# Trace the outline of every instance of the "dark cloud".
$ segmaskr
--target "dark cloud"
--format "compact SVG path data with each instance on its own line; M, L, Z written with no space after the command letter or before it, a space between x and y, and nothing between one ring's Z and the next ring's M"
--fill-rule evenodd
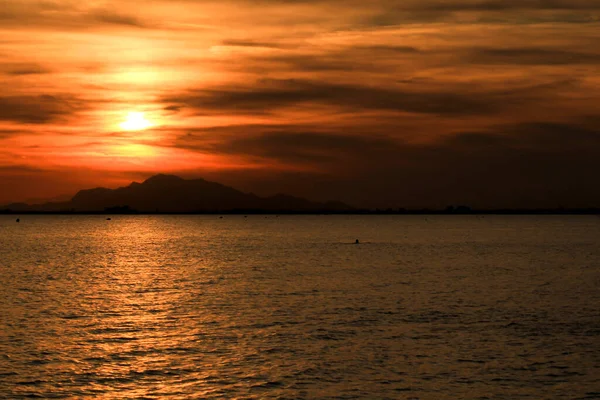
M426 1L414 0L403 1L389 0L382 0L374 7L366 7L374 12L370 15L365 13L364 21L369 25L380 26L419 22L453 21L457 22L466 21L462 18L465 13L470 13L471 17L467 21L472 22L477 21L489 23L503 23L509 20L518 20L520 24L529 22L534 23L545 21L568 22L595 22L598 17L594 13L600 10L600 6L596 0L485 0L430 0Z
M75 99L62 96L43 95L37 96L24 96L8 96L0 97L0 120L36 124L41 124L60 120L75 113L82 108L81 103Z
M6 138L18 136L24 133L23 132L22 130L9 129L0 129L0 138Z
M91 19L95 20L102 23L130 26L130 27L145 28L148 26L136 18L130 15L122 14L112 10L100 10L94 12L90 14Z
M254 68L257 72L274 70L278 69L284 71L320 72L333 71L355 72L361 70L372 68L373 62L365 64L362 60L336 57L335 55L328 54L326 55L292 55L272 56L253 60L258 64Z
M242 88L236 87L228 87L217 89L192 91L173 97L162 99L166 103L175 103L184 104L201 112L238 112L242 113L272 111L277 109L308 104L319 104L351 109L413 112L417 113L448 114L456 115L486 113L491 112L497 105L492 97L474 94L447 92L420 92L403 90L399 88L388 88L299 80L266 80L257 83L255 87Z
M276 41L262 41L244 40L240 40L231 39L225 40L221 43L224 46L240 47L261 48L282 49L289 48L289 46L283 44Z
M595 184L600 165L600 128L576 123L554 123L541 122L496 126L486 131L448 135L445 139L419 143L378 135L322 132L315 127L292 127L244 126L225 128L181 136L173 145L199 151L240 156L285 165L305 167L306 172L274 171L238 171L215 177L247 189L253 188L267 194L282 190L317 199L337 198L360 205L374 206L441 207L450 204L469 204L479 207L555 207L559 206L586 207L597 205L600 200L600 188ZM220 141L210 142L216 135L220 136Z
M500 23L505 16L523 14L522 23L529 19L533 22L546 19L568 22L588 22L598 21L596 13L600 8L596 0L408 0L374 0L369 2L353 0L229 0L221 2L235 9L244 9L252 23L259 25L263 23L283 25L302 22L315 23L327 21L331 24L330 28L336 29L341 27L394 25L406 23L451 20L459 13L481 13L483 20L486 14L494 13L495 18L487 18L488 23L497 19ZM111 0L104 2L101 9L85 7L85 3L65 1L5 0L0 15L1 22L15 26L33 26L37 29L55 28L72 29L87 29L104 24L116 24L124 27L151 28L165 27L159 23L138 18L130 11L124 13L119 10L140 9L167 2L163 0L125 0L121 1ZM228 45L280 48L281 44L255 40L234 40ZM177 0L182 4L203 6L208 3L203 0ZM194 14L198 9L187 9L181 8L187 12ZM290 13L285 13L282 9L289 8Z
M122 4L115 4L111 7L103 8L89 8L79 7L75 3L67 2L35 1L31 0L8 0L0 12L0 20L6 27L19 28L23 27L39 29L86 30L107 24L149 29L149 25L130 15L117 11L122 8Z
M315 72L338 71L348 72L369 71L381 71L394 68L382 63L391 61L396 68L400 62L415 61L415 57L426 55L417 48L412 46L358 45L326 52L319 52L308 54L279 53L266 56L249 58L257 67L246 65L245 69L256 69L257 72L277 69L287 71Z
M32 64L22 63L24 64L16 63L7 63L5 64L0 64L0 73L3 73L7 75L14 76L34 75L45 74L53 72L49 69L37 64Z
M559 152L563 150L581 151L585 153L590 152L600 152L600 125L596 124L586 124L584 119L583 123L576 124L568 123L544 122L534 122L522 123L510 128L505 128L501 130L515 139L521 148L527 148L541 152Z
M380 7L401 9L408 10L437 10L458 11L481 10L515 10L530 9L543 10L547 9L552 10L594 10L600 8L600 6L596 0L374 0L368 3L361 0L228 0L229 3L246 4L266 4L289 5L346 5L349 7ZM177 0L185 2L200 3L204 0Z
M367 111L371 110L446 115L451 116L488 114L508 109L514 109L518 105L543 101L550 93L558 98L561 90L573 86L575 81L566 81L500 90L460 86L430 89L418 87L408 89L402 86L365 86L357 84L341 84L319 81L297 80L263 80L250 87L228 87L190 91L177 96L163 98L164 103L184 104L200 113L256 113L271 112L279 109L309 105L321 105L355 111Z
M471 150L492 147L498 148L502 151L509 149L527 149L539 152L555 152L568 149L582 151L592 150L593 151L600 150L600 125L589 125L584 123L531 122L512 125L496 126L492 130L484 132L467 132L449 136L445 139L445 143L454 146L463 147Z
M170 105L165 107L164 106L163 110L177 113L177 112L181 111L181 110L183 107L179 105Z
M451 1L439 0L399 2L392 0L388 3L394 3L398 9L440 10L441 11L497 11L530 9L535 10L595 10L600 8L600 6L596 0L453 0Z
M287 126L251 125L232 126L198 130L178 137L173 146L194 150L209 151L219 154L251 155L293 163L298 161L317 162L327 160L336 161L340 158L363 158L376 161L375 165L384 161L381 156L398 159L398 155L404 153L402 159L421 159L408 155L421 153L426 150L432 150L436 154L441 149L444 154L470 152L477 153L481 151L485 153L491 150L501 153L509 151L528 151L558 153L568 149L586 152L600 151L600 127L571 123L536 122L496 126L486 131L449 134L440 139L427 142L409 142L397 137L381 135L371 135L359 129L355 132L348 133L345 129L329 132L314 126L291 125ZM220 138L216 141L206 140L216 136Z
M573 51L562 49L549 49L530 47L524 48L495 48L477 49L473 51L469 60L476 63L491 64L533 65L557 65L580 64L600 64L600 53L582 52Z
M385 45L365 45L361 46L355 46L351 49L357 50L364 51L370 54L377 52L391 53L410 54L420 53L420 50L418 48L411 46L386 45Z
M364 136L336 134L315 131L314 128L306 127L303 131L297 126L297 130L268 127L252 126L242 128L245 134L244 136L233 137L226 141L211 143L206 141L203 137L190 134L179 137L174 146L193 150L208 151L215 154L246 155L267 159L276 160L291 164L305 163L310 166L323 162L337 161L341 155L346 159L359 153L365 148L369 148L372 153L376 151L388 154L397 147L397 142L385 137ZM265 130L265 133L254 135L248 135L248 131L256 131Z

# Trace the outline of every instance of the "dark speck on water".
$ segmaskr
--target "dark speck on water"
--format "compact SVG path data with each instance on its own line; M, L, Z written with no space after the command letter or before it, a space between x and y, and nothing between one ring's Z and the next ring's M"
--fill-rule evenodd
M217 221L213 216L159 216L123 215L108 224L96 216L27 215L27 223L17 227L11 215L0 216L0 399L50 398L175 399L413 399L430 400L481 399L599 399L600 353L600 225L596 216L427 216L304 216L282 215L278 220L232 216ZM349 251L349 232L361 232L360 251Z

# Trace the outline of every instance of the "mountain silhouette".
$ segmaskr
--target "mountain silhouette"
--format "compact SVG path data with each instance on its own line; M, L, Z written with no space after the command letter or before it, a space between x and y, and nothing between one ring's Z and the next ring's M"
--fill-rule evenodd
M0 208L16 211L54 211L99 212L105 211L124 212L134 211L141 212L173 212L177 213L246 211L265 212L324 212L347 211L353 208L341 202L320 203L283 194L267 197L260 197L256 195L242 192L221 184L200 179L187 180L173 175L158 174L141 183L133 182L128 186L115 189L98 188L79 191L70 201L42 204L33 206L21 203L8 205Z

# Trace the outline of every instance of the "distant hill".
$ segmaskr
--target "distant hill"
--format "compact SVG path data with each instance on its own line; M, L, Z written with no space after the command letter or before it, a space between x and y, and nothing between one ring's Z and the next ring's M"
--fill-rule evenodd
M349 211L353 208L341 202L319 203L296 197L281 194L270 197L260 197L253 194L244 193L233 188L221 184L200 179L187 180L173 175L158 174L141 183L133 182L128 186L115 189L99 188L79 191L70 201L31 205L19 203L0 206L0 209L21 212L33 211L48 212L66 211L81 212L167 212L182 213L207 212L324 212Z

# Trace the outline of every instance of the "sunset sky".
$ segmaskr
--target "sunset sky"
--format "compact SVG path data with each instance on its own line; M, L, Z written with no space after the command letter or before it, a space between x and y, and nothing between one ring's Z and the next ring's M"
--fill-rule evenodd
M160 172L213 180L259 194L289 193L316 200L337 199L359 206L442 207L448 204L467 204L477 207L600 207L600 0L138 0L0 0L0 203L69 197L79 189L101 186L118 187Z

